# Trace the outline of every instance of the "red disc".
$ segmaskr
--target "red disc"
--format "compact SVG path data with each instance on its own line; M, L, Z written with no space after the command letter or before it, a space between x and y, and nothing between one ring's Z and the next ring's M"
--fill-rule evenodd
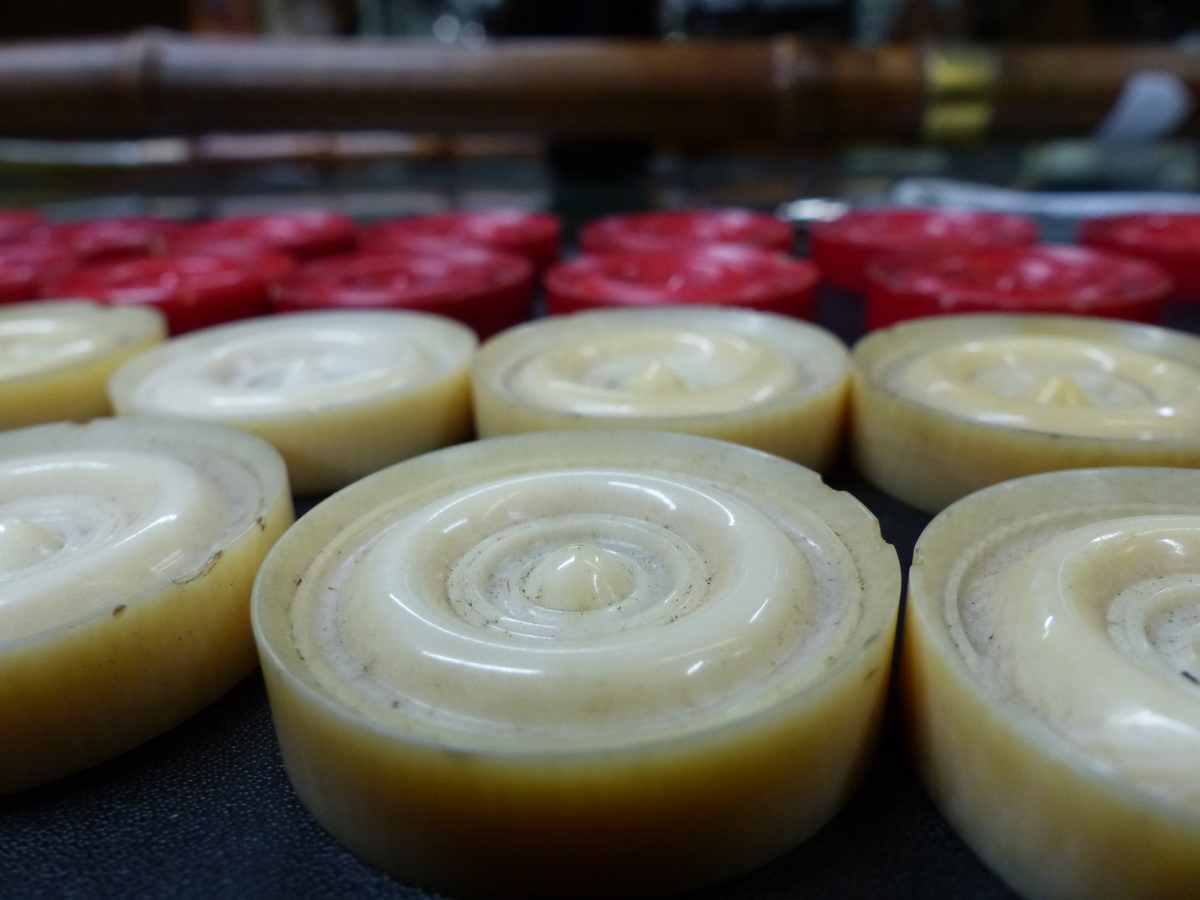
M100 219L43 226L35 230L29 237L33 242L58 244L69 248L81 262L94 262L133 258L165 252L168 242L187 228L183 223L150 217L125 217Z
M483 248L463 246L434 255L410 253L346 255L310 263L278 283L274 290L274 306L279 312L329 308L393 308L412 309L445 315L473 327L482 339L528 318L532 286L532 264L521 256Z
M44 219L41 214L32 210L16 209L0 209L0 245L24 241L36 229L44 223Z
M809 235L811 257L820 269L823 281L835 287L864 292L868 289L866 266L877 256L890 253L915 255L930 252L948 252L969 247L1005 245L1016 246L1034 244L1038 238L1037 225L1033 220L1019 216L946 209L872 208L851 211L835 220L812 223Z
M482 246L514 253L527 257L539 272L557 261L561 236L561 220L551 214L513 210L480 210L437 215L414 216L380 222L363 229L359 236L359 247L363 252L375 254L395 252L437 253L446 246Z
M609 216L584 226L580 233L581 249L588 254L626 251L653 252L677 251L714 244L740 244L787 252L792 250L795 238L793 227L788 223L766 214L737 209L717 209L656 212Z
M74 256L68 248L53 244L15 243L0 247L0 303L32 300L43 296L42 286L66 275L78 265Z
M1147 322L1156 320L1173 285L1168 275L1152 264L1102 251L1067 245L1041 245L1030 247L987 247L913 257L899 255L880 258L867 269L871 284L867 301L867 325L870 330L921 316L961 312L1005 312L1097 315Z
M1084 245L1121 253L1158 264L1175 280L1175 298L1200 303L1200 213L1131 215L1087 220L1080 225L1079 240Z
M558 314L598 307L679 304L714 304L738 306L812 319L818 273L811 263L753 247L733 245L713 245L686 250L656 253L632 252L585 255L556 265L547 272L545 282L549 313Z
M267 281L253 258L169 255L95 264L81 269L55 283L51 289L55 296L89 297L113 305L142 304L156 307L166 316L171 333L175 334L268 312Z
M172 252L242 256L268 252L284 252L301 259L307 259L354 250L356 234L354 221L349 216L321 211L310 211L214 219L191 226L187 232L172 242Z

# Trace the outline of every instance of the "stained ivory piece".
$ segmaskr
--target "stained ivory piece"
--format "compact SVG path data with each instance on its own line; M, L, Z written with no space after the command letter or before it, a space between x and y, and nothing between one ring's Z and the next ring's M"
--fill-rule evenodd
M110 307L82 299L12 304L0 308L0 430L58 421L82 421L112 413L106 385L113 372L131 357L166 339L166 324L160 313L148 308Z
M865 477L886 492L919 509L933 513L973 491L1004 480L1052 470L1114 465L1200 467L1200 339L1167 329L1088 317L995 315L943 316L913 321L867 335L852 351L851 434L855 464Z
M108 759L168 729L215 699L254 668L256 661L249 617L249 593L263 557L293 519L284 463L266 442L238 431L205 424L128 419L98 419L85 426L61 423L0 433L0 795L36 785Z
M440 316L404 311L301 312L233 323L177 338L125 365L111 380L110 391L115 409L122 415L167 415L202 419L241 428L269 440L285 458L293 490L300 495L325 494L400 460L468 438L471 428L469 365L478 345L471 329Z
M909 582L903 677L912 741L921 776L944 815L983 859L1025 897L1098 900L1195 898L1200 884L1200 517L1200 472L1186 469L1116 468L1048 473L998 485L958 502L937 516L918 541Z
M477 441L413 459L352 485L315 508L280 543L257 580L252 614L286 769L304 804L337 839L370 862L413 883L457 897L631 897L680 891L734 876L785 852L821 826L850 795L872 754L886 693L899 591L898 562L871 515L849 495L828 489L811 470L740 446L691 436L634 431L547 432Z
M834 463L841 437L849 379L849 358L844 344L825 330L791 318L752 311L708 307L592 311L544 319L505 332L485 344L472 367L477 433L482 437L526 432L580 428L640 428L690 433L748 445L823 471Z

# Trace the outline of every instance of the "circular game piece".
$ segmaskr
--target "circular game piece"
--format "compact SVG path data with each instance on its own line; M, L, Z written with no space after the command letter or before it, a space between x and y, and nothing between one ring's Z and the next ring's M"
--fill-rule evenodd
M135 307L114 308L87 301L24 302L0 310L0 430L64 420L83 421L112 413L107 390L108 379L125 361L166 338L164 317L154 309Z
M639 213L610 216L585 225L580 232L581 249L588 254L615 252L676 252L714 244L737 244L790 253L796 239L792 225L767 214L737 209L693 210Z
M630 252L587 255L557 264L547 272L544 283L551 315L602 307L638 307L674 304L713 304L743 307L809 319L813 318L818 271L811 263L751 247L732 245L715 245L671 252Z
M1170 330L1100 318L969 314L918 319L870 334L854 346L851 413L852 439L856 467L867 479L891 495L927 512L935 512L964 495L1004 480L1057 469L1131 465L1200 467L1200 338Z
M264 555L293 520L284 463L266 442L235 430L202 423L99 418L86 425L58 423L0 433L0 576L4 591L0 611L0 716L5 726L0 748L0 795L34 786L113 757L175 726L232 687L258 665L247 612L251 588Z
M514 210L477 210L435 215L421 215L379 222L362 229L359 236L359 247L364 253L383 254L397 251L409 253L438 253L447 246L481 246L513 253L527 258L538 272L543 271L558 260L562 222L552 214Z
M1079 241L1086 246L1131 256L1157 264L1172 277L1175 284L1173 297L1192 302L1200 302L1200 214L1181 214L1130 215L1086 220L1080 224Z
M84 297L115 305L146 305L155 307L166 316L171 334L177 334L237 319L264 314L270 310L267 294L268 285L263 268L255 264L255 259L229 256L180 256L170 255L96 264L82 268L52 284L49 290L59 296Z
M530 434L471 442L406 461L349 486L306 515L263 565L251 609L283 760L302 801L331 835L375 865L424 888L455 897L603 898L674 894L731 878L787 851L819 828L849 798L871 758L884 707L900 587L898 561L865 508L803 467L745 447L692 436L643 431L580 431Z
M172 242L172 253L183 254L248 256L263 253L287 253L299 259L308 259L354 250L356 234L355 223L349 216L321 211L310 211L220 218L194 224Z
M1038 237L1037 225L1033 220L1020 216L946 209L890 208L869 208L851 211L836 219L811 223L809 234L811 257L821 270L823 281L835 287L856 291L866 291L868 287L867 266L876 257L886 254L915 255L927 252L940 253L976 246L1035 244Z
M1172 286L1170 278L1155 265L1093 249L1066 245L1043 245L1028 247L982 247L916 257L879 257L868 268L867 328L882 328L910 318L949 313L984 312L1045 313L1103 316L1151 323L1159 317Z
M437 254L399 253L382 255L355 254L314 262L283 279L274 287L274 308L284 312L320 309L406 309L441 314L471 326L482 339L529 318L533 272L531 263L513 254L476 247L447 248Z
M598 310L537 320L492 338L477 356L472 372L477 434L481 437L527 432L581 428L632 428L685 432L749 445L822 471L832 466L840 441L848 383L849 359L845 346L831 334L806 322L749 310L708 306Z
M471 426L469 366L478 342L467 327L441 317L413 312L356 310L303 313L232 323L177 338L128 362L109 382L113 405L120 415L177 416L202 419L247 430L271 442L286 460L293 492L301 495L326 494L394 462L469 438Z
M910 744L922 780L946 819L983 860L1023 897L1182 900L1194 897L1200 878L1200 666L1200 472L1190 469L1110 468L1057 472L1006 482L965 498L936 517L917 542L909 583L902 671Z

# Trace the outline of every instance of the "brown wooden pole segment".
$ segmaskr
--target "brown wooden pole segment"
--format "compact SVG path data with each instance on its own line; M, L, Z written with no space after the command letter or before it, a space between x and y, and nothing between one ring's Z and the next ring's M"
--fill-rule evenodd
M1063 45L1005 49L1001 57L1002 65L995 92L992 133L999 135L1064 136L1087 134L1106 116L1127 79L1135 73L1150 71L1172 73L1186 85L1195 103L1190 116L1181 126L1180 133L1200 135L1200 55L1157 45Z
M139 39L127 41L86 41L0 46L0 134L76 137L135 134L145 131L148 111L143 94L154 77L145 69L151 57L149 40Z
M634 135L673 139L778 141L915 140L928 130L928 54L908 45L872 49L811 45L789 37L765 41L681 42L582 40L496 40L472 49L412 41L196 39L151 31L123 39L0 46L0 135L89 138L230 131L397 129L413 131L528 131L570 135ZM1088 134L1110 109L1126 78L1141 69L1174 72L1200 99L1200 58L1164 47L994 47L994 81L987 98L987 137L1036 138ZM1200 133L1200 115L1193 114L1183 130Z
M653 42L547 41L495 42L476 49L438 47L426 42L384 43L325 42L305 44L166 41L161 58L161 109L173 125L187 129L222 127L235 129L392 127L413 130L529 130L573 134L734 134L745 131L762 137L779 133L779 92L772 89L771 46L757 43L674 45Z

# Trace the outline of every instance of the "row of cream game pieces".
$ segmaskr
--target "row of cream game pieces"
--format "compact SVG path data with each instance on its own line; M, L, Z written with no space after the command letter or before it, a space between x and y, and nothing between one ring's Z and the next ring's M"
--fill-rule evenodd
M151 310L62 302L21 305L0 312L0 428L117 414L182 416L240 427L269 440L287 461L292 487L300 496L326 494L395 462L470 438L556 429L628 427L690 433L745 444L825 472L834 464L848 419L856 465L871 482L914 507L932 512L981 487L1040 471L1110 465L1200 466L1200 339L1179 332L1095 318L988 315L929 318L872 333L849 352L837 338L810 323L747 310L707 307L598 311L542 320L505 331L480 347L468 328L439 316L401 311L318 312L230 323L163 342L162 320Z
M190 716L261 662L286 769L303 803L332 835L367 861L419 886L461 897L654 896L716 883L767 862L817 831L856 789L873 753L887 693L900 597L900 563L867 510L802 466L728 442L650 431L559 431L475 441L412 458L340 490L293 525L285 464L269 443L233 428L183 420L120 417L11 430L0 435L0 794L25 789L114 756ZM1007 482L968 496L937 516L918 542L911 571L902 671L905 718L923 780L945 816L987 863L1028 898L1192 898L1200 875L1200 470L1139 467L1061 471Z

